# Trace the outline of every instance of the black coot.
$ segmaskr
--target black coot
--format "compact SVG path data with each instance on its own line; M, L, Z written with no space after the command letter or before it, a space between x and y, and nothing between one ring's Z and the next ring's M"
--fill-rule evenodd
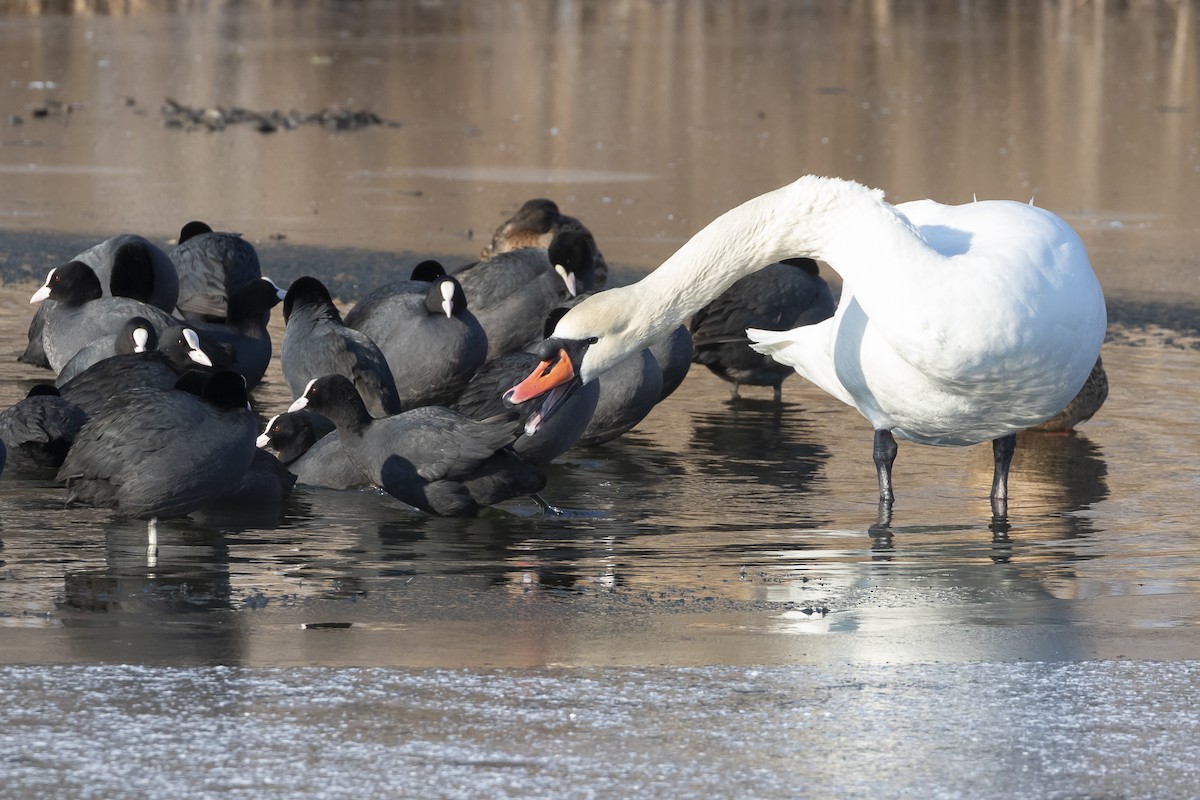
M350 460L379 487L411 506L442 516L466 516L476 514L481 507L542 490L546 477L519 459L508 448L521 431L514 415L505 415L478 422L441 406L429 406L378 419L372 417L351 382L342 375L329 375L312 381L289 411L307 407L331 419L337 427L337 434Z
M346 324L368 336L382 350L395 380L403 408L449 404L460 394L477 369L482 366L488 356L488 336L468 307L467 298L459 282L454 277L444 276L425 284L425 290L419 293L409 290L418 282L412 281L393 284L371 291L346 317Z
M256 424L248 406L244 380L236 373L222 370L198 382L203 385L199 396L183 389L134 388L115 396L94 412L81 431L58 474L58 480L68 483L68 500L112 508L129 516L146 519L184 515L231 495L240 485L255 455ZM188 383L192 373L185 373L179 383Z
M116 335L131 317L143 317L152 325L159 336L178 321L157 307L126 297L104 297L99 279L94 271L83 262L75 261L52 270L45 284L30 299L31 304L49 299L57 302L46 314L42 339L49 365L57 374L79 350L99 339Z
M55 387L40 383L31 389L25 398L0 413L0 437L8 451L8 460L13 467L35 469L60 467L88 417L83 409L61 396Z
M782 380L794 373L794 369L750 348L746 329L787 330L822 321L833 315L835 307L829 287L821 277L816 262L808 258L795 258L773 264L740 279L714 300L694 314L689 325L694 347L693 360L732 384L731 396L737 398L739 385L771 386L776 400L780 399Z
M193 321L222 322L228 320L228 301L241 289L262 276L259 258L254 246L239 234L214 231L207 223L192 220L181 229L176 246L170 251L169 256L178 273L179 286L178 311L183 318Z
M554 309L578 294L592 290L594 286L594 265L592 253L584 237L577 231L559 233L547 248L526 248L501 253L467 268L457 274L475 315L488 336L488 360L507 353L520 351L542 338L543 322Z
M394 378L383 354L375 343L363 333L346 327L326 287L316 278L304 276L291 283L284 299L285 334L280 353L282 371L293 397L297 399L312 380L330 374L338 374L347 377L361 395L371 413L377 416L399 413L401 406Z

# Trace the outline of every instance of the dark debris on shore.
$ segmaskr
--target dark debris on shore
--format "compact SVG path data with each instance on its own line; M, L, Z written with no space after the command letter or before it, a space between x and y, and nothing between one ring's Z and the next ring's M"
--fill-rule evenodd
M295 110L284 112L278 110L258 111L238 107L224 108L219 106L207 107L191 107L167 97L161 109L164 126L189 131L219 131L236 124L249 124L262 133L272 133L282 130L291 130L304 125L318 125L332 131L351 131L373 126L399 127L400 123L382 118L372 111L344 109L339 107L328 108L314 113L306 113Z

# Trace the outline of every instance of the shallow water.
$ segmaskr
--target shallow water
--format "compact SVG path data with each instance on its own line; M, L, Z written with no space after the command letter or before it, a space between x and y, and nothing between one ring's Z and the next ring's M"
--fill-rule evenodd
M5 728L21 754L0 762L0 796L31 796L66 773L72 785L148 796L195 787L185 769L133 785L95 775L86 756L30 756L43 735L87 743L91 724L135 730L139 710L167 694L201 707L234 667L268 697L294 698L302 711L253 708L254 724L284 732L264 746L260 773L245 764L197 793L277 787L313 732L348 722L302 708L351 700L359 689L426 698L438 711L391 708L359 715L364 764L407 735L420 744L399 755L416 780L449 796L551 793L563 773L619 782L627 795L708 796L746 792L781 797L799 780L839 797L878 791L953 796L1177 795L1194 789L1195 736L1136 759L1147 726L1178 729L1200 646L1200 558L1194 546L1195 375L1200 364L1200 228L1200 68L1193 6L1027 3L999 6L868 3L242 4L170 11L129 2L130 15L0 15L0 101L7 115L0 154L0 402L9 405L45 374L18 364L35 279L94 240L127 229L165 241L191 217L247 233L273 277L318 274L347 302L421 255L461 264L476 255L497 223L527 197L547 195L591 226L619 281L644 274L717 213L806 172L838 174L885 188L891 199L1031 198L1069 219L1086 241L1110 303L1109 402L1076 436L1021 436L1007 518L994 519L988 502L991 450L901 447L893 520L879 526L868 424L798 378L786 383L782 405L753 388L731 403L727 386L702 369L620 442L571 453L553 468L546 498L567 513L551 518L518 501L471 520L431 519L378 494L299 489L282 515L163 522L157 559L146 559L144 525L92 509L62 508L63 492L41 476L6 472L0 480L0 633ZM401 125L337 133L313 126L263 135L246 126L195 133L164 127L157 107L167 95L187 104L273 109L368 108ZM583 743L563 770L520 746L455 742L511 737L510 719L528 720L528 747L558 748L573 731ZM529 697L552 698L597 722L586 731L520 715ZM869 754L893 772L872 784L854 752L873 729L911 750ZM620 726L650 726L661 765L617 768L632 745ZM798 707L850 712L805 740L777 713ZM971 774L971 758L946 758L945 740L986 764L999 718L1007 721L990 783ZM278 412L289 399L276 363L254 399L261 414ZM66 706L61 687L94 682L102 715ZM761 761L726 748L758 726ZM300 787L338 797L341 785L303 770ZM723 689L748 674L765 675L765 694ZM1154 698L1102 688L1137 681L1158 686ZM83 106L40 119L30 111L55 99ZM152 742L172 726L169 712L140 733ZM1062 669L1077 675L1089 704L1070 697ZM241 734L229 725L211 743L238 750ZM638 710L618 719L603 715L614 696ZM492 685L497 707L458 686ZM947 697L958 724L951 732L936 711ZM705 724L724 733L704 742L687 732ZM888 697L923 713L898 719ZM1027 686L1029 704L1003 710ZM1113 735L1086 740L1089 724ZM360 791L364 776L337 773Z

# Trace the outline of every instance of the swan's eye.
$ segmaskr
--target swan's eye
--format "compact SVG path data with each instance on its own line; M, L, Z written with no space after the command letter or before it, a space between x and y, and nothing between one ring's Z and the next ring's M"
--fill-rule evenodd
M586 344L590 345L594 344L598 342L598 337L594 336L590 337L586 340Z

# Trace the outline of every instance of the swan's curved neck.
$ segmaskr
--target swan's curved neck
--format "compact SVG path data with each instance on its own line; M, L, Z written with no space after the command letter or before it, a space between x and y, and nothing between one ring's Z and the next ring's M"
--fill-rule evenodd
M845 180L807 176L791 184L748 201L720 216L699 232L666 261L637 284L639 298L654 298L666 329L676 326L741 278L785 258L806 256L827 261L847 280L854 278L840 262L853 265L858 259L844 257L857 239L869 238L878 241L881 234L900 241L917 239L909 225L891 206L884 202L882 192Z

